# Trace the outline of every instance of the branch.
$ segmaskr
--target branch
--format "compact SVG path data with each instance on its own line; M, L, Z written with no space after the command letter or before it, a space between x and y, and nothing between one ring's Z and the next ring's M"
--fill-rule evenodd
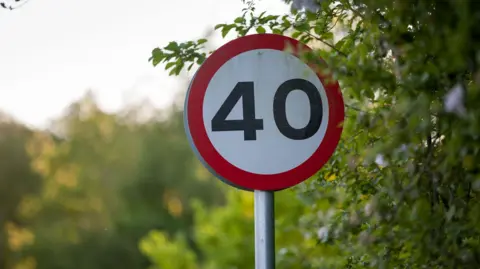
M350 3L348 2L350 1L345 1L345 5L348 9L349 10L356 16L360 17L363 21L365 18L358 10L354 9Z
M346 107L353 110L360 112L368 113L369 112L360 109L356 107L350 106L352 105L345 104L345 108Z
M18 4L16 7L11 4L7 5L5 1L0 2L0 7L5 8L3 9L13 10L23 6L25 4L30 0L24 0L22 4L22 0L15 0L14 2ZM19 3L21 4L19 4L17 3Z
M341 55L345 57L347 57L349 56L345 53L336 48L335 46L325 41L319 37L310 33L311 32L302 32L305 33L311 37L321 42L332 49L333 50Z

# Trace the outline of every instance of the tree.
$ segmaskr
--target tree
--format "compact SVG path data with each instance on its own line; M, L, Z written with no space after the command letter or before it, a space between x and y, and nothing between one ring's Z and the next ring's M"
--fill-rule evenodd
M87 94L84 98L72 104L65 114L54 123L50 133L39 133L30 140L27 146L33 159L32 166L42 177L42 192L31 199L35 210L23 210L32 223L29 227L35 235L35 243L24 252L25 257L34 256L38 268L107 268L113 256L106 253L118 253L117 261L133 268L142 260L134 252L130 254L121 253L129 250L121 244L116 228L116 222L125 212L123 200L118 193L136 177L141 141L137 139L138 129L121 121L117 115L105 113L98 107L92 94Z
M189 199L200 199L206 206L222 202L222 193L217 190L208 176L201 179L195 167L199 165L189 148L184 132L180 114L173 109L169 111L156 111L145 104L128 108L117 113L107 113L99 108L93 95L89 92L80 100L72 104L63 116L56 120L49 133L36 133L26 145L32 160L32 167L41 177L41 192L28 198L19 210L23 218L30 220L28 227L34 237L34 242L29 246L20 250L17 255L28 261L34 260L37 269L74 268L144 268L149 265L147 258L142 255L137 247L138 240L154 228L170 234L180 231L191 239L189 231L192 221L192 210L188 204ZM139 118L147 111L151 118ZM195 243L190 239L189 246L195 250Z
M248 2L241 15L232 22L215 26L224 37L232 31L241 36L253 32L287 34L316 48L313 52L302 55L306 61L317 64L319 57L323 58L333 76L339 80L345 98L347 111L342 141L328 165L313 179L295 188L300 198L305 200L307 210L296 224L301 234L317 236L318 244L307 246L300 244L304 239L300 236L286 249L288 253L316 253L302 258L295 256L299 268L478 268L480 264L480 176L480 123L480 108L476 105L480 98L480 38L480 1L439 1L343 0L301 1L294 1L292 14L279 14L257 13L253 0ZM209 53L203 49L207 39L182 42L171 41L166 47L153 49L151 60L154 66L163 63L172 76L202 63ZM329 249L327 253L314 252L320 246Z
M254 262L254 246L253 235L254 231L253 218L254 214L253 207L253 193L236 190L230 187L222 186L226 190L227 200L225 205L214 207L207 207L199 201L193 201L194 210L194 232L196 243L201 251L200 253L192 250L185 242L184 235L178 233L172 237L160 231L153 231L140 242L140 248L150 259L154 264L153 268L170 269L196 269L203 268L214 269L227 268L238 269L251 267ZM279 232L276 234L277 248L281 249L292 244L310 245L314 239L297 242L297 237L302 235L299 230L292 226L293 220L301 216L304 211L301 201L294 198L296 194L292 191L286 191L277 195L276 200L276 225ZM289 255L281 255L277 268L296 268Z
M0 268L6 268L14 262L13 252L30 243L31 239L30 233L23 228L29 223L17 212L18 207L22 205L24 198L37 194L40 186L40 176L32 170L30 166L30 159L24 145L32 137L33 132L22 125L14 121L2 113L0 113L0 216Z

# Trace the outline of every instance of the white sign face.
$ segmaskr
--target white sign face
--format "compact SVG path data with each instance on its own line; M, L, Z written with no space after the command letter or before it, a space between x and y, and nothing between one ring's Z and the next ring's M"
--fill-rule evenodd
M208 137L219 154L231 164L247 172L265 175L282 173L297 167L310 158L318 148L326 133L329 116L329 107L325 90L316 73L306 64L290 53L271 49L257 49L242 53L230 59L213 76L206 91L203 104L203 118Z

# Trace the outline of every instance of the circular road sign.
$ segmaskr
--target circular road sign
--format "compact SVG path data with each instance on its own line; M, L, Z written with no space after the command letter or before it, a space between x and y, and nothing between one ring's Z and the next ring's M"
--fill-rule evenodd
M292 38L273 34L257 34L242 37L229 42L214 52L200 67L191 82L186 98L184 115L186 132L194 152L210 172L225 182L240 189L253 190L279 190L291 187L311 177L325 164L334 152L341 136L344 117L344 104L338 83L328 76L315 71L321 67L306 64L298 55L311 49Z

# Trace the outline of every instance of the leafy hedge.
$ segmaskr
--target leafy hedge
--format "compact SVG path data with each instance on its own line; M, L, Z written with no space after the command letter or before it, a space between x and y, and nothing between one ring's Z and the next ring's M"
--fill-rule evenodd
M293 207L279 212L277 218L289 221L278 221L277 259L279 268L480 268L480 153L480 70L480 2L473 0L339 0L295 1L290 14L271 14L255 11L255 1L248 1L242 15L229 24L221 24L216 27L225 38L230 32L241 36L256 31L290 35L317 48L304 59L311 61L321 56L340 83L346 103L346 119L341 143L328 165L321 170L316 177L293 189L278 193L277 207ZM197 240L204 245L204 256L193 258L188 265L180 266L172 260L169 267L157 262L159 268L246 268L252 266L252 223L243 219L239 205L242 195L231 189L232 196L225 207L213 210L197 210ZM174 75L203 62L208 55L204 48L206 39L181 43L173 41L165 47L153 49L151 61L155 65L162 63ZM153 260L168 259L169 251L153 251L147 242L159 240L155 233L145 239L143 249ZM167 242L178 247L187 248L185 244L166 238ZM213 225L216 236L204 231L208 225ZM238 238L251 241L237 243ZM288 199L289 195L294 195L299 199Z

